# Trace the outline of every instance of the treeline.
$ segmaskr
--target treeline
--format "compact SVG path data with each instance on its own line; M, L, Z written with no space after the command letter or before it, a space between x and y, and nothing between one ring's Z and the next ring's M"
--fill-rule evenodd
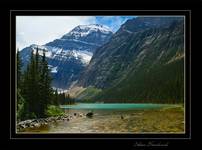
M23 120L35 118L40 118L47 117L47 113L46 113L49 105L58 105L62 104L66 101L70 101L71 98L66 97L64 93L62 94L58 94L58 92L52 89L51 84L52 79L51 78L50 70L48 67L48 65L45 54L45 50L43 50L43 56L41 56L40 57L38 47L34 55L34 51L31 52L30 62L28 64L25 70L23 72L22 69L22 62L20 58L20 54L18 50L17 53L17 119L19 120Z
M64 93L58 93L57 89L56 91L55 89L54 94L52 99L54 100L54 105L68 105L75 104L75 99L69 96L71 95L67 94L67 95Z

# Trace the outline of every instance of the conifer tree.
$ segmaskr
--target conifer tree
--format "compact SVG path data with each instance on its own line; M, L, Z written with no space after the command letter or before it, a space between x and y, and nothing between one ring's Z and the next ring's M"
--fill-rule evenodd
M43 50L43 54L41 64L41 68L40 85L40 91L42 94L42 96L40 98L40 106L39 115L40 117L44 117L45 116L45 112L47 109L48 104L50 104L51 94L51 83L50 70L49 70L47 61L45 55L45 50Z
M41 87L40 82L41 66L39 65L41 65L38 49L38 47L37 47L35 55L35 84L34 84L36 89L35 98L35 103L34 101L35 105L35 109L34 111L37 117L40 117L40 100L43 95L44 94L40 92L40 85Z
M16 59L17 63L17 67L16 65L17 69L16 67L17 73L17 92L16 90L17 94L17 101L16 99L17 103L17 118L19 121L22 115L23 115L24 109L24 98L23 98L21 93L22 91L21 92L22 82L22 72L21 68L22 66L22 62L20 58L19 48L17 51L17 56L16 54L17 60Z
M36 63L34 53L32 50L31 57L29 67L29 69L27 71L27 77L28 81L27 90L27 98L28 106L28 110L30 113L30 117L32 118L36 117L37 107L38 107L37 104L37 92L38 88L37 90L36 73L37 75L36 68Z
M57 89L56 89L54 93L53 101L53 105L59 105L60 101L59 103L59 97Z
M22 65L22 60L21 62L19 50L18 48L17 53L17 88L20 88L21 81L22 75L21 69Z

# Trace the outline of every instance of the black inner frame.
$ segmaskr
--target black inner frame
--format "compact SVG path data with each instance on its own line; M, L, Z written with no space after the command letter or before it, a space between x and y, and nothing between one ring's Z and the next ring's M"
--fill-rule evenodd
M35 10L30 11L20 10L11 10L10 13L10 49L11 73L11 77L10 110L10 139L25 139L29 138L38 139L131 139L140 140L144 139L145 140L154 139L158 140L167 139L191 139L191 95L190 80L191 62L190 58L191 44L191 36L190 32L191 22L191 11L187 10L177 10L173 11L169 10L161 11L163 10L151 10L147 11L143 10L115 10L91 11L89 10L83 11L75 10L77 11L53 10L44 10L46 11L41 10L33 11ZM32 16L37 16L100 16L118 16L122 15L133 16L139 16L144 15L151 16L155 15L160 16L164 16L168 15L171 16L175 16L179 15L185 16L185 57L186 62L185 63L185 103L185 134L97 134L92 133L86 134L88 133L82 134L78 133L56 134L39 134L35 133L31 134L22 134L16 133L15 111L16 105L15 107L16 89L16 73L15 71L16 67L15 63L16 55L16 16Z

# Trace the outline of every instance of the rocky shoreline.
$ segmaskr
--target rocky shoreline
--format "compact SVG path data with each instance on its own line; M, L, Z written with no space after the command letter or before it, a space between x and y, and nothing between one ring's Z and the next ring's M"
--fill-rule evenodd
M74 113L72 114L66 114L62 116L50 117L46 118L32 119L27 120L23 121L17 123L17 130L18 132L22 131L27 128L40 128L42 126L46 126L50 123L62 121L69 121L75 118L84 117L88 117L88 112L87 114L79 113Z

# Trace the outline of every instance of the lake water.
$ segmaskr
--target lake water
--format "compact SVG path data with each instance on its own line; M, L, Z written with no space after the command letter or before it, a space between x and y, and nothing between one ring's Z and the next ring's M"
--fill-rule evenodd
M135 110L140 109L153 109L165 107L169 107L172 106L172 107L175 105L161 104L144 104L140 103L142 104L134 103L109 103L105 104L99 103L77 103L79 104L71 105L61 105L60 107L64 109L90 109L95 110L93 109L100 110L104 110L102 109L107 110L105 109L112 110L132 110L137 109Z
M184 132L184 113L182 105L157 104L125 104L115 103L111 104L91 103L80 103L73 105L61 105L60 107L72 118L68 121L62 121L50 124L45 127L37 129L29 129L25 132L55 133L143 133L147 132L157 133L161 132L166 133L180 133ZM87 117L84 115L90 111L94 112L92 119ZM79 118L79 114L83 114L83 116Z

